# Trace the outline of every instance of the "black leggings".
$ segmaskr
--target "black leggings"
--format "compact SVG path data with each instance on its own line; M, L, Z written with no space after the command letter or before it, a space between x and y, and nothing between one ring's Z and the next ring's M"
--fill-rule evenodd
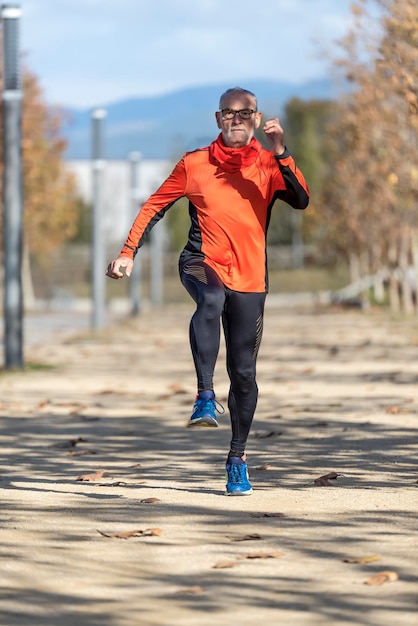
M198 390L213 389L213 377L220 344L220 319L222 318L226 347L226 362L230 383L228 402L232 429L231 450L243 455L255 412L258 395L258 388L256 382L256 361L262 336L265 293L243 293L230 290L221 281L214 270L202 261L185 264L180 273L181 282L198 306L190 322L190 343L197 376Z

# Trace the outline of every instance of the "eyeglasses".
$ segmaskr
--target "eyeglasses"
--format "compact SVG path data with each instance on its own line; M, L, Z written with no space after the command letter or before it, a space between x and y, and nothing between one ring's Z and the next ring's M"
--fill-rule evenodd
M239 115L240 119L245 120L249 120L256 111L251 109L247 109L235 110L227 108L226 109L222 109L221 112L223 119L233 119L237 113Z

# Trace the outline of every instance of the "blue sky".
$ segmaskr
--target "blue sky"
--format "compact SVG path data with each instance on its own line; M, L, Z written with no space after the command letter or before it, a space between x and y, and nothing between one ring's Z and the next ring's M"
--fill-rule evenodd
M84 108L105 105L127 97L155 95L186 87L224 82L244 84L246 79L263 78L282 80L298 83L329 75L330 59L339 53L334 42L347 32L351 19L349 8L352 0L21 0L21 49L25 56L25 63L38 77L48 103Z

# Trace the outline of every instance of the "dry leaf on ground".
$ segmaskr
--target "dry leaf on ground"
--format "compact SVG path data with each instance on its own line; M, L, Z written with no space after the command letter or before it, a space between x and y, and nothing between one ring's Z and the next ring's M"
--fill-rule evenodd
M104 476L105 472L104 470L99 470L94 473L80 475L76 480L78 481L89 482L93 482L98 481Z
M64 442L60 442L55 444L53 444L49 447L58 448L65 448L65 449L69 448L73 448L79 443L84 443L88 442L88 440L81 437L77 437L79 438L69 440Z
M318 478L314 480L314 484L317 486L334 486L334 484L329 481L337 479L338 477L343 476L343 474L334 472L331 472Z
M380 560L381 557L378 555L365 555L367 556L359 557L348 557L343 559L343 563L344 562L352 564L366 564L374 562Z
M235 567L239 565L239 563L235 561L220 561L213 566L213 569L226 569Z
M103 487L109 487L126 486L129 484L123 481L115 481L117 482L107 483L100 483L96 486ZM135 483L130 483L133 484L137 484Z
M140 502L143 503L154 503L162 501L158 498L156 497L148 497L150 498L141 499Z
M171 394L187 394L189 393L187 389L184 387L178 384L170 384L169 387Z
M398 414L401 412L401 408L398 406L389 406L388 408L387 406L386 413L389 414Z
M191 595L198 595L202 593L205 593L205 590L200 586L191 586L193 587L189 587L181 589L175 592L176 595L184 595L182 594Z
M258 518L281 518L286 517L285 514L278 512L271 512L273 513L265 512L256 513L258 512L254 513L251 513L251 517Z
M93 450L69 450L68 454L71 456L77 457L81 456L92 455L96 455L97 453L97 451Z
M396 572L387 570L385 571L378 572L370 577L364 584L371 585L382 585L388 582L393 582L398 580L398 575Z
M261 539L261 536L257 533L251 533L253 534L248 534L243 536L237 537L232 539L232 541L239 542L253 540L257 540Z
M240 557L237 557L241 560L248 559L262 559L277 558L283 555L284 554L280 551L274 551L270 552L260 552L250 553Z
M153 536L160 536L162 531L158 528L149 528L144 530L140 529L130 530L132 531L126 531L114 533L106 533L98 529L97 528L97 532L103 536L109 538L116 538L127 539L132 537Z

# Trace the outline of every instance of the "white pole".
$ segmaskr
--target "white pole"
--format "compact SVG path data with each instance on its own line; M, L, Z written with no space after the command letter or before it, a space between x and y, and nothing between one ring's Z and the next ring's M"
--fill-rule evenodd
M129 155L130 179L130 214L133 221L135 219L140 209L139 174L139 168L142 155L138 152L131 152ZM142 297L141 289L142 267L142 256L140 252L135 259L133 269L130 279L130 289L131 311L131 316L136 316L140 313Z
M93 329L98 330L102 329L105 325L105 248L103 224L103 176L105 163L103 145L103 121L106 116L106 110L99 108L92 111L92 172L93 194L92 261L92 286L93 306L92 323Z

